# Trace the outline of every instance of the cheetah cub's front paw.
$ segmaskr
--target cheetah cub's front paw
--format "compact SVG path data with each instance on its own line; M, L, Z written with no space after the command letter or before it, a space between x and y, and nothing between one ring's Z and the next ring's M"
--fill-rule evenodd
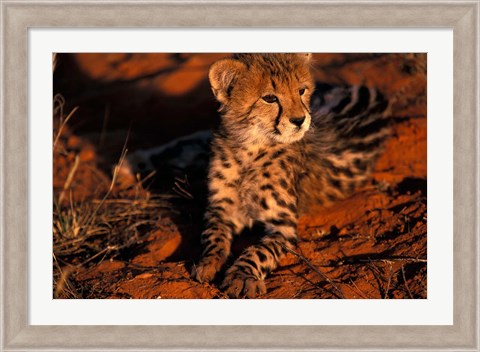
M218 258L212 257L206 257L201 259L201 260L198 264L193 266L192 270L191 275L194 279L201 283L206 282L211 282L215 277L215 276L220 269L222 262Z
M266 293L266 287L264 281L257 278L242 271L241 268L234 267L227 272L224 280L221 287L230 298L240 298L244 297L249 298L255 298L257 294L261 295Z

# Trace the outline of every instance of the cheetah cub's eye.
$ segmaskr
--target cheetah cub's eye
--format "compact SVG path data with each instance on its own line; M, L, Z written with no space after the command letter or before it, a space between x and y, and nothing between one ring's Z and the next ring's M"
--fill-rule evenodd
M263 96L262 99L266 102L270 104L276 102L278 100L276 96L271 94L269 95Z
M301 96L305 93L305 89L303 88L299 90L299 95Z

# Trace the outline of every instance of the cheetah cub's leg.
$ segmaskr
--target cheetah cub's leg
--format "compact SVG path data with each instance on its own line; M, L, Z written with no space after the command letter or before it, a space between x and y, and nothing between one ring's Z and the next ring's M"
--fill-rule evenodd
M232 162L226 160L225 154L215 152L211 162L209 173L209 195L208 206L205 214L206 228L201 236L201 243L204 248L201 259L198 264L193 266L192 275L198 282L209 282L213 280L216 274L221 268L230 254L233 235L238 233L244 228L244 218L241 211L238 207L240 203L234 183L238 176L238 172Z
M261 197L259 200L261 208L257 217L265 224L267 235L263 237L259 244L247 248L242 254L228 270L222 285L228 295L233 298L244 297L251 298L255 298L257 294L262 294L266 293L266 287L264 283L264 279L270 271L274 270L278 265L279 261L287 249L292 249L296 246L297 238L297 219L296 198L291 190L289 194L284 188L282 193L272 190L266 192L265 197Z
M259 244L247 248L243 253L228 270L222 285L229 297L234 298L245 297L250 298L254 298L259 294L266 294L266 289L264 278L279 265L277 264L284 254L286 248L293 249L296 244L296 231L293 227L288 226L288 230L283 226L275 226L270 229L271 234L264 237Z

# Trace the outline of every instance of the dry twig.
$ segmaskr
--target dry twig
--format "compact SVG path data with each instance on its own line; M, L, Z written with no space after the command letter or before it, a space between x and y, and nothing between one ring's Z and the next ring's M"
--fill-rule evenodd
M292 254L301 260L309 267L318 274L332 286L337 292L341 298L345 298L345 297L342 291L324 274L317 268L306 258L302 255L295 251L283 245L282 244L282 248L286 251Z
M413 296L409 288L408 284L406 280L404 269L404 265L402 265L401 268L403 280L406 288L409 295L410 299L413 299Z

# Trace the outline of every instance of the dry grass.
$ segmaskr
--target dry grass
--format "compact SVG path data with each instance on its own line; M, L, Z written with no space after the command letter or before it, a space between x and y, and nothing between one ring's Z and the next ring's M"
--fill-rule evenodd
M55 96L54 101L54 122L56 132L52 148L55 162L73 160L65 163L69 168L65 182L61 190L54 191L53 218L53 244L54 298L82 298L82 288L75 286L74 276L78 269L101 263L102 261L120 257L131 247L140 245L154 228L166 213L168 202L164 197L154 197L142 187L142 181L138 177L136 182L126 185L118 181L127 152L126 146L124 147L118 161L114 166L109 187L106 192L100 189L81 201L75 200L75 179L79 176L77 172L81 163L79 155L74 151L69 149L66 139L61 135L67 128L67 123L74 115L76 108L65 116L64 111L65 102L61 96Z

